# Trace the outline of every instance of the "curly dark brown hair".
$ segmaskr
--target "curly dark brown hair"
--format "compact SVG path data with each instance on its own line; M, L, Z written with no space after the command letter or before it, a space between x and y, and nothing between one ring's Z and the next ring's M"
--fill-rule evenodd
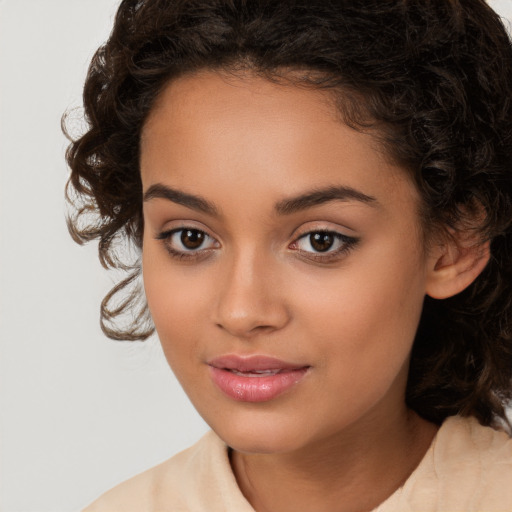
M123 269L129 273L106 297L101 307L102 328L113 339L144 340L154 331L143 295L137 287L140 262L123 262L118 249L128 241L140 252L143 232L142 193L139 166L139 145L142 126L165 83L181 75L204 69L232 72L249 71L272 80L290 80L297 84L331 90L345 122L355 129L370 129L388 155L411 173L422 196L425 233L441 226L457 229L477 207L486 214L477 231L482 240L491 240L491 261L476 281L465 291L448 300L425 299L424 309L412 354L406 403L425 418L438 423L451 414L475 415L483 425L506 420L505 408L512 396L512 47L500 17L482 0L234 0L122 0L110 38L96 53L89 68L83 95L88 131L70 143L66 157L72 172L66 192L73 209L69 219L70 232L78 243L99 239L99 254L104 267ZM126 328L117 321L127 313L133 315Z

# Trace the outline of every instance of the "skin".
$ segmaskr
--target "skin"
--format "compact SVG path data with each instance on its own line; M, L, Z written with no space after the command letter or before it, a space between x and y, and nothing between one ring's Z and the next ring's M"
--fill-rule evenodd
M407 409L404 400L409 357L424 298L440 259L424 249L419 216L419 196L407 173L384 156L369 134L356 131L340 122L325 92L270 83L254 76L228 77L212 72L185 76L167 85L144 126L141 141L141 175L145 194L157 185L204 199L217 212L205 211L203 203L183 201L183 196L155 193L144 200L143 274L148 304L168 362L199 413L231 448L231 464L242 492L257 511L365 511L377 506L402 484L421 460L437 429ZM281 396L263 403L238 402L224 395L212 381L206 361L225 354L265 355L310 367L304 378ZM285 200L330 187L346 187L361 195L326 201L289 213L275 210ZM315 252L306 234L315 230L330 231L358 240L351 245L344 238L332 247L347 249L336 256ZM186 252L178 236L167 233L186 227L207 233L204 244L181 259L168 251Z

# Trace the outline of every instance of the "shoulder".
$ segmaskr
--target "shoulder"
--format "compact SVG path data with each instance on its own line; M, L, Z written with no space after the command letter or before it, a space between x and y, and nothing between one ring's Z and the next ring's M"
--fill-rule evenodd
M479 424L475 418L450 417L443 424L423 460L402 488L386 504L393 508L382 507L382 511L393 510L405 511L484 510L488 512L503 512L512 510L512 440L508 434Z
M168 509L176 512L189 510L189 497L195 495L198 499L202 499L198 490L202 488L205 493L208 488L208 471L223 471L227 462L227 449L221 440L212 432L208 432L199 442L162 463L118 485L106 493L86 508L83 512L148 512L159 510Z
M494 480L501 481L502 475L512 477L512 439L506 432L482 425L474 418L451 417L447 419L435 440L433 448L434 462L439 466L455 470L461 470L465 467L484 472L483 476L492 475Z
M508 434L482 425L474 418L453 417L448 419L434 446L433 455L433 468L440 474L440 489L448 504L463 503L470 510L485 510L489 512L512 510L512 440Z

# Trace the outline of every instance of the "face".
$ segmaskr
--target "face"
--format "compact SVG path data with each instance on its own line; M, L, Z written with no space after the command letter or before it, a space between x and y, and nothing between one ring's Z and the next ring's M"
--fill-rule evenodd
M403 169L394 166L379 152L370 135L355 131L340 122L325 92L270 83L257 77L229 78L207 72L177 79L166 87L144 126L141 143L141 170L144 193L143 275L148 304L168 362L199 413L229 445L243 452L270 453L293 451L363 428L403 411L408 360L424 300L427 263L421 240L418 193Z

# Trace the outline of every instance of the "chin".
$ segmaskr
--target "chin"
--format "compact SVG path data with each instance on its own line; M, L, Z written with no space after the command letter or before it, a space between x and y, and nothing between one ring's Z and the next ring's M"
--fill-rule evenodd
M303 447L308 443L308 436L304 428L298 428L297 422L288 417L283 417L270 413L253 414L226 415L227 421L216 420L212 421L205 420L223 441L231 448L241 453L262 454L271 454L292 452Z

